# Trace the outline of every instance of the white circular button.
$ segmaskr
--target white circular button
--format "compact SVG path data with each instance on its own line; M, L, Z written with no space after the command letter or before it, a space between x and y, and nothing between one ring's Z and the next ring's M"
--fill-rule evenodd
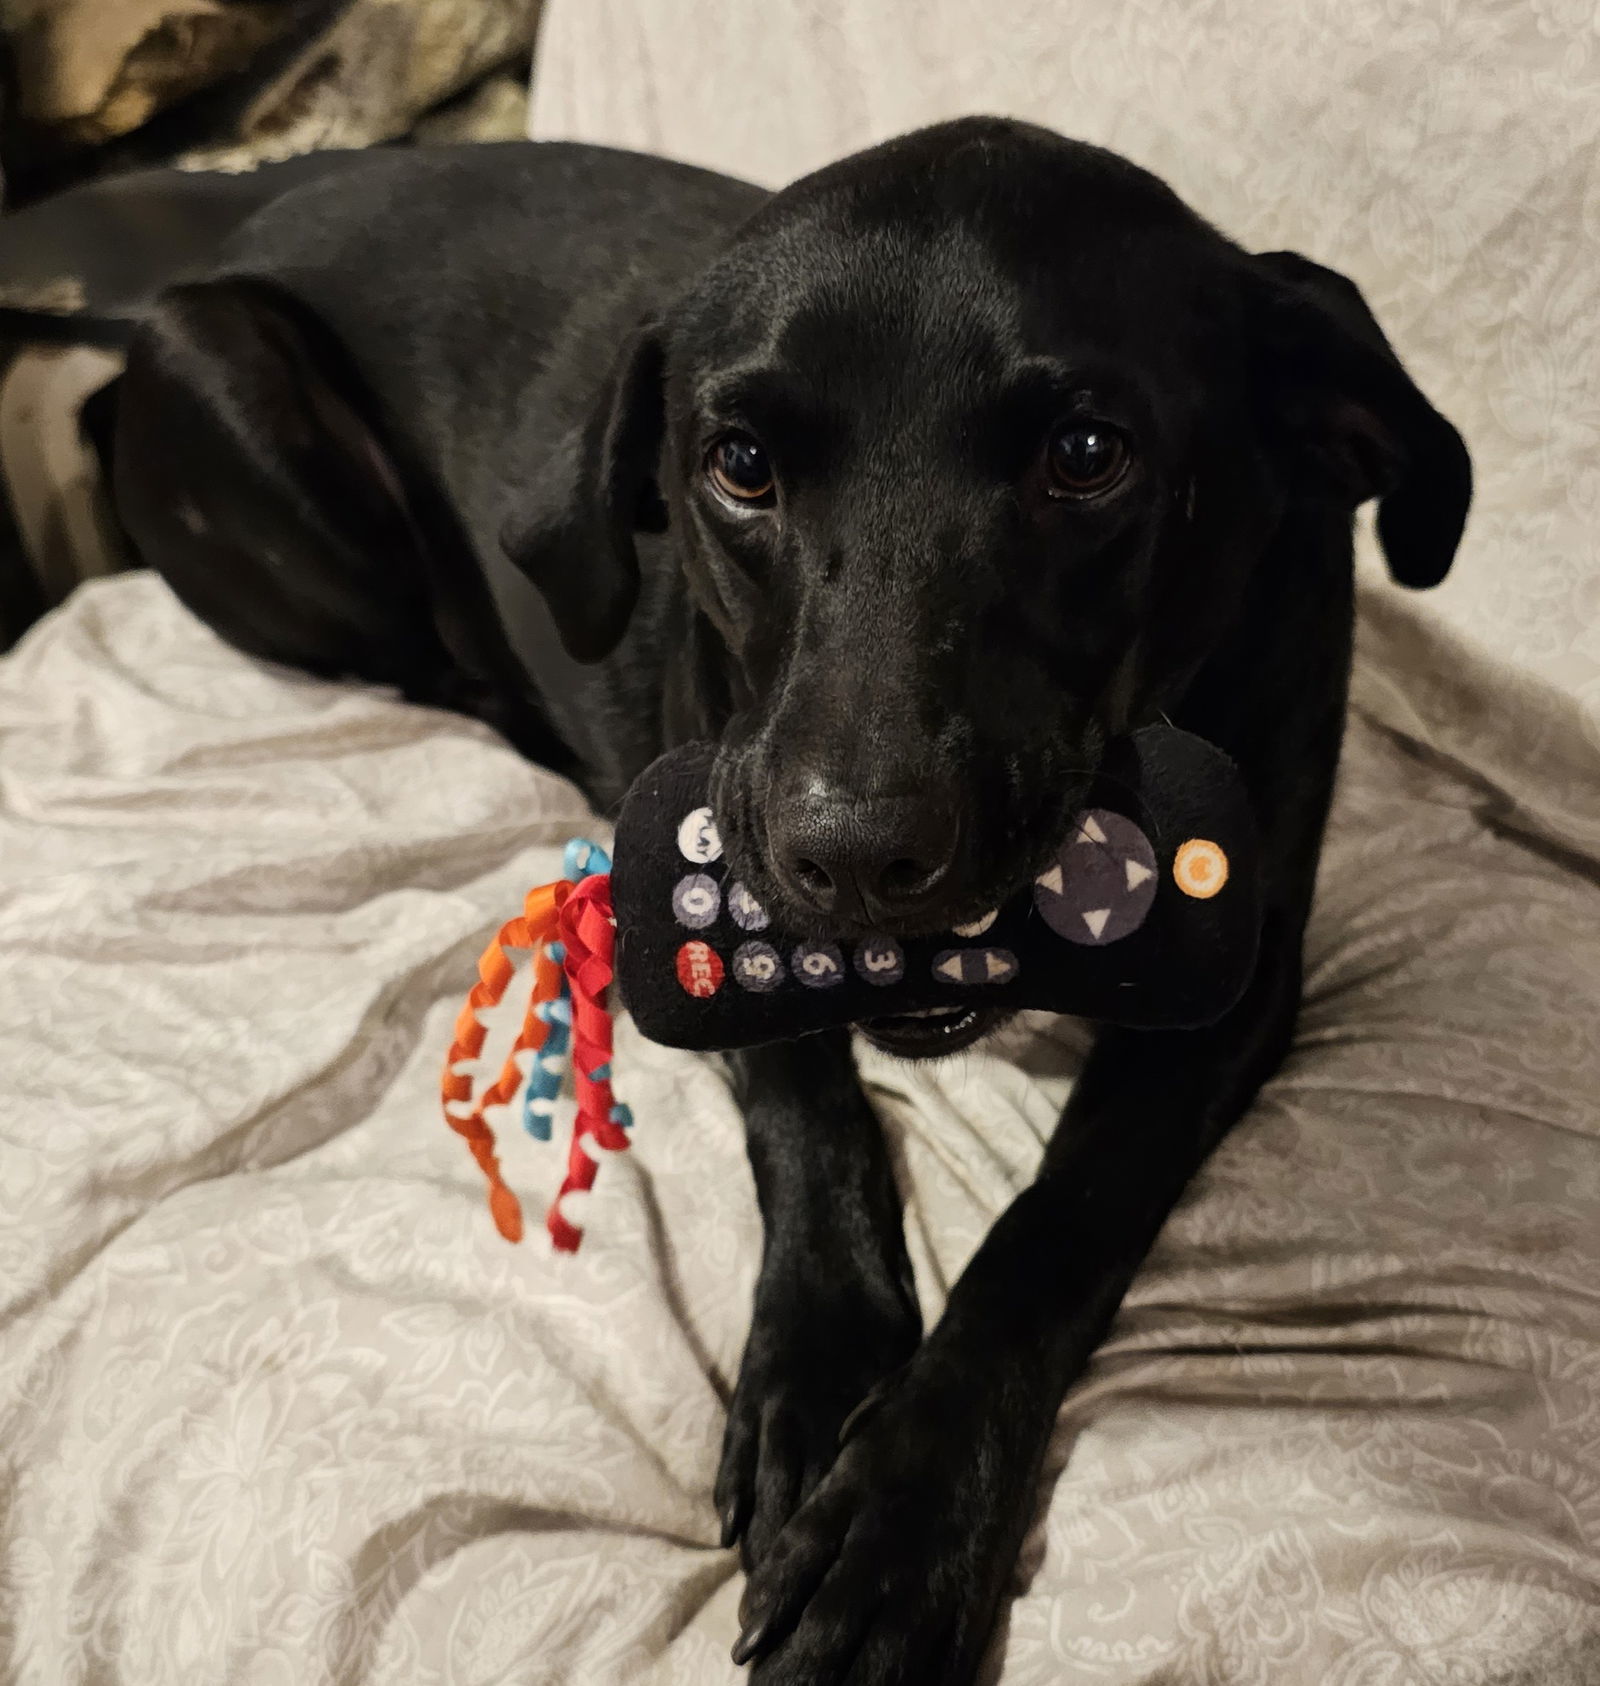
M722 842L710 806L695 809L683 818L678 829L678 848L685 859L696 864L709 864L722 856Z

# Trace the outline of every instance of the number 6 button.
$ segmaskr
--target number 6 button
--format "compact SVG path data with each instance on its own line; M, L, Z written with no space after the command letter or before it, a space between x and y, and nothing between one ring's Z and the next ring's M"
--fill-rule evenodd
M810 989L828 988L841 982L844 976L843 958L838 946L831 945L801 945L794 950L791 960L791 970L801 984Z

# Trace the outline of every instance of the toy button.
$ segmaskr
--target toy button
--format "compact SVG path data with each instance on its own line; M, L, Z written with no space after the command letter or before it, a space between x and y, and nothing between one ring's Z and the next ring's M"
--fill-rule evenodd
M729 911L736 924L742 929L748 931L760 931L767 927L769 919L764 909L743 883L736 881L730 888L727 899Z
M933 962L933 975L939 981L950 984L995 985L1007 983L1015 977L1020 965L1012 951L996 948L945 950L936 955Z
M1143 924L1154 902L1158 877L1157 855L1144 833L1132 820L1112 810L1100 809L1080 813L1054 864L1035 881L1034 900L1041 917L1061 938L1086 946L1103 946L1130 935Z
M684 943L678 951L676 959L676 974L681 987L695 999L707 999L716 993L724 980L724 968L721 959L711 947L702 941L695 940Z
M1174 858L1173 876L1178 888L1186 895L1196 899L1208 899L1216 895L1226 884L1229 874L1229 863L1226 855L1219 845L1207 839L1191 839L1180 846Z
M783 981L784 974L781 956L770 944L760 941L750 941L741 945L733 954L731 967L734 978L744 988L755 993L768 993L776 989Z
M693 810L683 818L678 829L677 840L680 852L686 860L696 864L709 864L722 856L722 843L710 806L705 806Z
M791 968L798 981L807 988L820 989L831 987L844 980L844 967L842 955L837 945L801 945L794 950L791 959Z
M694 930L704 929L715 921L720 907L721 895L717 883L708 875L702 873L687 875L677 883L672 894L672 905L675 916L681 925Z
M883 987L898 983L904 975L905 967L904 953L899 944L889 937L876 936L865 939L858 947L854 956L855 970L864 981L875 986Z

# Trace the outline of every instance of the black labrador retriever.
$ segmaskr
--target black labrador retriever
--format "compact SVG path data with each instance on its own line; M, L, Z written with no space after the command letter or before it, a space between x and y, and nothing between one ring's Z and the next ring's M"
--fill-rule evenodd
M1466 449L1407 376L1351 282L1292 253L1246 254L1148 174L1108 153L1014 122L965 119L847 158L776 195L665 161L555 144L357 157L252 216L207 278L171 288L136 337L118 399L115 494L136 548L198 613L243 650L325 674L352 674L481 716L609 806L658 751L694 736L717 738L716 807L737 873L796 930L918 932L973 919L1023 883L1059 841L1071 796L1110 735L1162 715L1226 748L1244 772L1265 840L1267 916L1255 982L1228 1017L1203 1032L1101 1032L1031 1187L998 1220L924 1338L889 1161L843 1034L761 1049L734 1060L766 1239L749 1339L730 1409L715 1500L750 1574L736 1655L763 1685L971 1681L1035 1504L1036 1478L1053 1420L1184 1185L1288 1050L1300 995L1302 938L1341 736L1352 640L1352 512L1371 497L1393 574L1429 586L1449 568L1471 497ZM865 1026L866 1035L908 1058L952 1053L990 1027L968 1012Z

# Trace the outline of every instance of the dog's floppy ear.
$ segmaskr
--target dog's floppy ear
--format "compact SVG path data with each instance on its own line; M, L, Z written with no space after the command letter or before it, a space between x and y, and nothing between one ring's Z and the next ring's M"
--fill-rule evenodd
M1449 570L1465 524L1472 488L1471 460L1459 433L1424 397L1398 360L1358 288L1348 278L1292 252L1270 252L1254 258L1249 313L1277 418L1311 454L1324 475L1355 506L1373 497L1380 499L1377 529L1393 577L1410 588L1436 585Z
M509 559L542 591L566 650L578 661L597 662L614 649L627 628L640 588L635 533L665 531L668 516L656 478L664 424L663 339L658 325L646 321L623 343L588 414L556 441L546 457L525 474L500 539Z

